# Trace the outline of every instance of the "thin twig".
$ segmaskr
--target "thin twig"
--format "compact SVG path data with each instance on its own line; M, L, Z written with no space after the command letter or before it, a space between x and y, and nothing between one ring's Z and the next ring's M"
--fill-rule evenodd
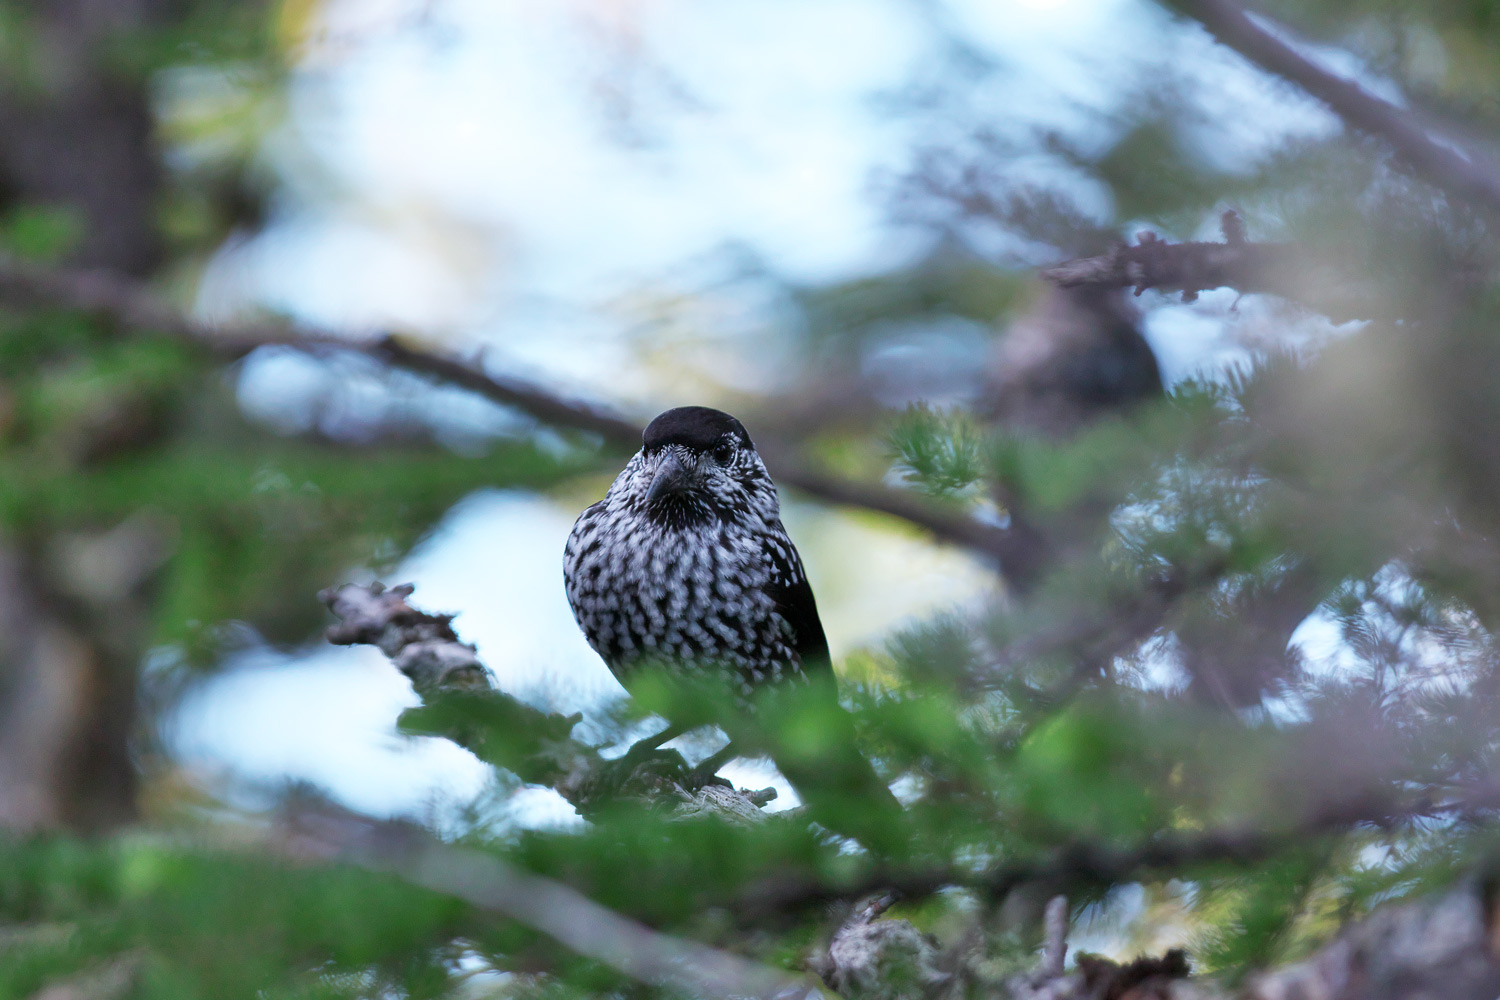
M1050 899L1044 911L1045 945L1042 971L1050 978L1059 978L1064 974L1066 963L1069 907L1067 896L1059 894Z

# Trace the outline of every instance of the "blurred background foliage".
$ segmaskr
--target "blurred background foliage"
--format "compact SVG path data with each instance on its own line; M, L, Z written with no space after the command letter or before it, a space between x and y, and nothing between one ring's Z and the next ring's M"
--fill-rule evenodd
M1500 698L1500 450L1492 214L1429 184L1383 145L1222 48L1180 6L1103 2L775 4L756 17L674 3L578 1L549 10L370 0L0 0L0 247L6 266L99 270L140 282L204 322L282 318L356 335L387 329L643 418L684 401L727 407L775 454L902 491L1025 540L1024 562L939 547L911 524L787 491L788 522L811 567L862 746L910 813L905 850L880 858L787 814L764 823L678 822L636 802L581 822L561 800L465 757L479 781L439 802L357 746L327 759L350 788L299 785L307 770L251 774L197 759L183 730L323 752L352 738L338 721L364 683L403 684L375 653L331 686L275 687L271 712L237 717L250 661L314 665L326 616L314 595L340 580L416 576L471 619L510 602L498 626L460 620L512 695L587 717L578 731L600 745L625 740L635 724L561 612L560 549L573 513L598 496L627 454L615 443L326 344L226 352L101 310L39 305L0 278L0 825L0 997L632 996L653 992L529 929L389 875L307 859L277 832L289 801L360 801L358 786L407 785L396 810L656 928L798 970L882 871L911 884L893 913L980 954L981 993L1030 961L1047 897L1066 891L1078 944L1119 957L1185 946L1195 969L1230 982L1304 957L1381 903L1432 893L1493 863ZM1263 5L1302 35L1302 50L1488 156L1500 140L1495 4L1349 2ZM1338 265L1291 296L1054 288L1036 269L1138 238L1217 240L1228 207L1258 242L1291 244ZM565 92L568 134L528 145ZM404 731L442 735L441 717L416 713ZM475 525L512 517L509 549ZM542 738L507 715L507 748ZM407 692L380 709L385 744ZM559 57L554 77L508 74Z

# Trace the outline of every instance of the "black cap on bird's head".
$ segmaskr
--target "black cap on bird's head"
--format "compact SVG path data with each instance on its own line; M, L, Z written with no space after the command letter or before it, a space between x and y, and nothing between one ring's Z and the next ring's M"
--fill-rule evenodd
M754 448L746 429L735 417L716 409L700 406L686 406L667 410L652 420L643 433L643 446L648 452L670 444L677 444L699 452L709 451L724 443L725 437L733 437L740 447Z
M731 491L736 487L728 471L746 451L753 455L754 446L744 426L731 415L709 407L689 406L668 410L656 417L644 430L642 453L651 464L651 480L645 499L648 506L695 494Z

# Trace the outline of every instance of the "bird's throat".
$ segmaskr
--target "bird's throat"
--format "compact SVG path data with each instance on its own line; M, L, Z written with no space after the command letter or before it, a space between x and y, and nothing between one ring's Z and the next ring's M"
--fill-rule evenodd
M702 526L718 519L718 513L706 494L699 490L686 489L666 492L648 500L645 505L645 513L656 524L674 530L680 530Z

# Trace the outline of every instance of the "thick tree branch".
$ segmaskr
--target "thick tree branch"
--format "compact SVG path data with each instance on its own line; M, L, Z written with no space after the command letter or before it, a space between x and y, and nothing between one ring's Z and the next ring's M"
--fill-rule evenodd
M527 782L553 788L585 817L603 803L633 797L671 806L678 817L710 815L737 822L757 822L764 816L760 808L774 797L774 790L736 790L721 779L695 777L674 751L662 751L629 766L602 757L597 749L573 738L570 733L581 717L542 712L495 689L473 646L461 642L451 627L452 616L428 614L405 602L413 589L409 584L387 589L378 583L364 586L350 584L322 592L319 596L339 620L326 634L335 645L376 645L411 682L425 704L401 717L407 729L450 739L488 763L505 768Z
M93 313L128 331L158 331L233 360L265 345L307 350L341 350L364 354L391 366L431 377L465 388L499 404L519 409L550 425L595 433L620 450L632 451L639 447L642 425L593 404L571 400L525 380L493 375L474 363L406 338L389 334L359 339L275 321L213 324L195 320L166 303L139 282L106 272L45 268L0 255L0 300L25 306L65 308ZM826 475L799 458L791 442L765 438L757 443L776 480L826 502L871 510L898 518L929 532L939 541L963 547L995 559L1008 577L1022 581L1032 575L1045 556L1036 539L1022 532L1008 531L930 502L912 492Z
M1464 149L1446 137L1437 136L1419 122L1411 112L1373 94L1355 82L1329 71L1306 57L1272 31L1230 0L1174 0L1175 7L1201 23L1222 43L1267 70L1288 79L1330 107L1352 128L1385 139L1402 158L1441 187L1482 204L1492 211L1500 211L1500 168L1476 151Z

